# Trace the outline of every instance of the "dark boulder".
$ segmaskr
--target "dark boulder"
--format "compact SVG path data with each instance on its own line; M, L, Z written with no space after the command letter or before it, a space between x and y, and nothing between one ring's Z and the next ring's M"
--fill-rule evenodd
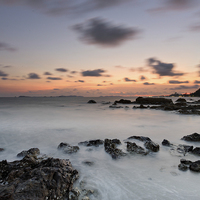
M175 103L175 107L176 106L182 107L187 106L187 103L183 102L179 102Z
M130 153L134 153L139 154L146 155L149 153L145 151L145 149L140 146L139 147L136 143L128 142L127 143L127 151Z
M87 103L91 104L95 104L97 102L93 100L89 100Z
M94 164L94 162L90 161L83 161L82 163L85 165L89 166L93 166Z
M104 144L105 151L112 156L113 159L117 159L123 156L126 156L126 152L125 154L120 148L119 150L116 146L120 143L119 142L117 139L111 140L113 139L105 139Z
M192 150L192 154L200 156L200 147L197 147Z
M170 146L171 145L169 141L165 139L162 141L162 145L165 146Z
M158 152L160 147L158 147L160 146L152 141L148 141L146 142L145 142L144 146L148 149L154 152Z
M147 97L138 97L134 103L141 104L154 104L152 105L158 104L156 105L165 104L173 104L172 100L170 99L163 98Z
M4 148L0 148L0 152L4 151L5 149Z
M200 134L196 133L192 133L194 134L188 135L183 137L182 140L189 141L197 141L198 142L199 141L200 143Z
M116 104L118 103L125 104L131 104L132 103L131 100L120 99L121 100L117 101L113 102Z
M175 101L178 102L186 103L186 100L183 98L179 98Z
M37 156L40 154L40 150L37 148L32 148L26 151L27 150L25 150L17 154L17 157L25 157L26 155Z
M76 153L79 149L79 147L77 146L72 146L67 143L60 143L58 146L58 150L62 150L63 153L69 154Z
M188 166L182 163L181 162L178 166L179 170L183 171L187 171L188 170Z
M191 171L200 172L200 160L197 161L193 162L192 162L189 167L189 168Z
M187 165L189 165L193 162L192 161L184 159L182 159L181 158L180 163Z
M98 147L98 146L103 144L105 142L102 140L98 139L96 140L91 140L78 143L79 145L88 146L93 146Z
M72 168L72 166L69 160L62 159L50 158L40 161L34 156L26 155L22 160L18 160L13 162L8 162L5 160L0 162L0 184L1 182L0 191L0 200L38 200L55 199L59 199L64 200L66 197L68 200L68 194L72 189L74 181L78 178L78 171Z
M127 139L134 139L144 142L150 141L152 140L148 137L142 136L131 136Z

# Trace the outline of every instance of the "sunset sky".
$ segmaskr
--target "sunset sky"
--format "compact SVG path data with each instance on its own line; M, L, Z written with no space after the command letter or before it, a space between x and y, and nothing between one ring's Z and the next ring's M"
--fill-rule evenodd
M37 96L76 95L87 96L109 96L158 95L177 93L193 92L200 88L200 0L194 0L70 0L0 0L0 96L4 97L20 96L18 95Z

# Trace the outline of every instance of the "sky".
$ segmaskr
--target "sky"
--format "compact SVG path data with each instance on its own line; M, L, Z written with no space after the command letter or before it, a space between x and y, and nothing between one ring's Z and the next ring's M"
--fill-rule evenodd
M72 0L0 0L0 97L10 97L23 95L30 96L47 96L72 95L93 97L98 96L143 96L166 95L174 93L188 93L193 92L200 88L200 0L194 0Z

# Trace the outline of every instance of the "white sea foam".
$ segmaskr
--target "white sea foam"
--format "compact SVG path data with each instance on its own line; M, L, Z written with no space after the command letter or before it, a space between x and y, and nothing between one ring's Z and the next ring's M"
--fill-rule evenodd
M124 108L118 109L110 109L108 104L102 105L101 100L112 101L119 98L96 98L97 104L87 104L88 98L18 98L8 100L0 98L0 147L6 150L0 153L0 160L6 159L10 161L16 160L16 154L32 147L38 147L42 153L50 156L70 159L73 165L80 173L80 177L76 184L83 180L86 180L86 187L90 189L98 189L98 195L90 197L91 199L114 200L128 200L132 199L143 200L161 199L167 200L171 199L180 200L188 199L195 200L199 199L200 195L199 184L199 178L200 174L189 171L183 172L178 170L178 165L182 157L178 157L170 154L169 148L161 145L162 139L168 139L170 142L178 144L191 144L195 146L200 146L200 143L187 143L181 140L183 136L199 131L199 116L189 115L181 115L174 112L160 111L159 110L133 109L130 105L128 110ZM133 135L137 135L150 137L154 141L160 144L160 151L156 153L152 153L146 156L141 156L129 155L118 160L113 160L110 155L105 152L103 146L97 147L91 147L91 151L88 151L88 147L80 146L80 150L77 154L66 155L56 149L60 142L66 142L72 145L76 145L82 141L94 139L117 138L123 141ZM186 155L185 158L194 161L199 160L198 156ZM94 165L90 166L85 165L81 162L88 160L94 162ZM126 150L124 142L119 148Z

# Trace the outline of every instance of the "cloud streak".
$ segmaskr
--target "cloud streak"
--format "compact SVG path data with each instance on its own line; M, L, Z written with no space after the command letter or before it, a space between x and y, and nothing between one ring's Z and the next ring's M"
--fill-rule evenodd
M173 80L169 80L169 84L176 84L189 83L189 81L181 81Z
M61 72L68 72L68 69L62 68L57 68L54 70Z
M62 80L62 78L58 77L47 77L47 79L52 80Z
M29 73L28 76L27 80L28 79L40 79L40 76L38 74L34 73Z
M101 74L106 72L106 71L102 69L98 69L94 70L89 70L83 71L81 72L82 76L86 76L97 77L104 76Z
M84 23L73 26L73 29L80 34L80 39L87 44L98 45L105 47L114 47L119 45L128 40L137 38L136 37L140 32L138 29L134 28L127 28L120 25L119 26L113 25L109 22L106 21L99 18L93 18Z
M3 77L7 77L9 75L7 74L1 70L0 71L0 76Z
M0 42L0 51L8 51L13 52L17 50L17 49L12 47L8 44L3 42Z
M137 82L137 81L133 79L128 79L130 78L126 77L124 79L125 82Z
M170 90L177 90L190 89L195 89L199 88L199 85L188 86L182 85L181 86L173 88L170 88Z

